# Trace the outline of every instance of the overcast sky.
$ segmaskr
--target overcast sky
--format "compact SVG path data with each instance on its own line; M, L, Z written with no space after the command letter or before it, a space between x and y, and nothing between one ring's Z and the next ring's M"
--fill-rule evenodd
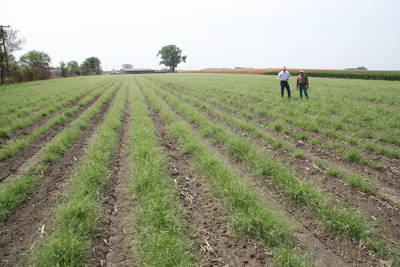
M77 60L80 64L86 57L95 56L101 59L103 70L119 69L122 63L130 63L137 67L161 68L156 53L164 45L175 44L182 49L187 58L187 63L179 64L178 69L198 69L212 67L248 67L265 68L286 66L290 68L322 68L341 69L350 67L365 66L369 69L400 69L400 0L274 0L197 0L111 0L63 0L4 0L1 5L0 14L0 24L13 26L26 41L18 56L31 50L45 51L52 57L52 65L58 65L60 61Z

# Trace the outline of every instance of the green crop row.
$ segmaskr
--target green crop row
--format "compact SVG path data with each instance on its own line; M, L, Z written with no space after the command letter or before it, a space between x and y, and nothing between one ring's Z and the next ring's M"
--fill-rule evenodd
M178 96L182 100L207 113L211 114L217 118L221 118L230 125L245 132L251 136L261 139L278 149L290 152L295 158L306 158L304 150L298 148L294 145L281 139L274 137L264 130L254 124L247 122L242 118L238 117L233 111L232 114L225 112L221 112L212 107L212 106L200 101L198 98L181 93L177 91L166 90ZM344 174L344 171L339 171L339 167L333 167L340 172L340 175L334 175L334 176L342 179L351 186L365 193L369 193L378 196L383 196L379 191L374 190L371 184L359 175L354 173ZM323 163L324 167L330 165L322 159L318 159L318 162ZM329 169L325 168L320 170L328 174Z
M76 105L63 111L62 113L55 116L50 119L47 123L40 127L35 129L31 134L22 138L13 141L9 143L5 146L0 149L0 161L4 160L15 154L25 148L33 142L39 138L52 128L58 125L61 125L67 122L69 118L73 116L79 111L80 107L89 103L104 92L104 90L96 90L90 94L85 97Z
M99 224L102 212L102 208L99 199L106 184L108 183L113 171L110 165L112 157L117 151L123 114L124 116L127 88L125 83L122 88L117 94L103 122L96 130L91 140L86 154L71 179L70 191L65 202L61 203L54 220L54 229L50 235L44 240L44 244L34 253L34 261L37 266L83 266L93 234Z
M29 125L40 118L56 111L86 95L95 89L107 85L97 82L81 87L75 88L72 86L68 87L67 83L63 85L65 89L58 91L54 89L56 93L53 94L59 96L57 97L52 96L52 91L44 93L42 92L32 92L26 89L25 89L24 94L14 96L14 91L7 92L15 98L4 97L4 106L10 107L7 113L1 115L0 132L0 138L10 138L13 133ZM40 104L33 102L29 103L25 103L24 99L33 99L37 98L36 93L45 95L41 97ZM20 107L15 107L22 102L24 104ZM37 107L43 106L42 110ZM110 79L109 83L113 81Z
M311 266L311 263L295 249L295 243L292 234L293 229L290 225L288 218L286 218L267 203L258 194L242 181L240 177L232 171L232 166L228 165L225 161L218 158L209 146L205 145L203 140L194 133L189 125L177 119L169 106L157 96L158 92L154 93L150 84L141 81L143 90L152 103L160 112L161 116L166 122L167 134L178 140L182 148L183 153L192 157L195 162L195 168L205 179L210 184L215 197L222 200L229 213L234 232L240 236L260 242L274 251L276 266Z
M203 116L196 111L189 105L183 103L165 91L155 88L156 93L162 96L173 106L192 124L197 126L204 136L211 138L217 143L224 145L231 155L236 159L249 165L258 175L259 179L268 179L291 200L302 203L318 214L323 221L336 232L357 240L361 240L373 251L377 252L383 257L396 258L391 253L391 249L376 239L368 222L358 212L344 208L338 207L313 183L300 181L287 167L275 161L262 150L243 137L238 137L225 127L212 123L207 117Z
M131 146L130 160L133 178L132 183L133 193L138 204L135 213L137 233L136 238L138 254L136 263L140 266L195 266L195 257L189 252L191 244L184 230L188 227L184 224L183 213L176 201L175 197L177 193L171 178L168 174L166 155L158 143L153 123L149 117L148 111L143 98L136 85L131 96L132 115L131 134Z
M258 88L261 82L250 80L247 86L254 84L254 88L238 87L247 80L243 78L234 80L238 85L218 77L210 78L211 85L184 77L177 79L158 79L154 75L152 79L174 88L184 87L183 91L189 91L200 97L228 106L233 105L247 118L263 117L267 116L283 126L287 124L283 131L291 131L295 136L303 136L310 139L316 133L332 138L344 141L353 147L357 147L393 158L400 158L400 150L383 144L382 142L387 142L393 144L399 143L397 136L400 132L400 127L396 127L399 115L395 111L391 105L379 106L373 108L362 103L356 103L351 99L344 98L333 102L329 100L325 101L321 99L300 104L292 103L282 103L279 96L267 95ZM361 163L371 163L370 165L379 168L378 164L360 159ZM343 151L337 144L331 144L340 150L344 156L347 151ZM371 129L376 129L375 133L379 133L380 136L371 135ZM379 119L373 119L363 120L360 116L367 118L382 117ZM315 143L321 143L325 142L317 137ZM359 124L358 121L369 121L364 124ZM322 97L327 93L319 92ZM295 124L295 128L288 126ZM338 110L337 106L343 107ZM341 103L346 101L349 103Z
M66 149L68 149L81 132L91 123L91 119L101 112L102 106L110 101L114 95L116 88L113 88L102 95L95 105L92 106L83 113L66 128L50 142L45 146L43 154L38 164L29 170L16 180L8 182L3 182L0 191L0 219L2 219L14 209L32 193L35 188L40 182L41 173L46 169L50 163L58 159Z

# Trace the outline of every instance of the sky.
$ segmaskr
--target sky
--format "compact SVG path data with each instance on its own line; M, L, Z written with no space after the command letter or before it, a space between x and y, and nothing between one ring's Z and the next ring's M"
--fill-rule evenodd
M187 57L187 62L179 65L177 70L193 70L205 68L232 68L236 67L269 68L279 68L283 66L290 68L300 68L341 69L363 66L373 70L400 70L400 0L305 0L301 1L287 0L197 0L115 0L111 1L93 0L17 0L3 1L0 11L0 25L9 25L19 32L18 36L26 40L22 50L15 53L17 57L31 50L38 50L48 53L52 59L52 65L56 66L62 61L77 60L80 64L86 58L93 56L100 58L104 70L120 69L122 64L129 63L135 67L161 69L160 58L156 56L163 45L176 44Z

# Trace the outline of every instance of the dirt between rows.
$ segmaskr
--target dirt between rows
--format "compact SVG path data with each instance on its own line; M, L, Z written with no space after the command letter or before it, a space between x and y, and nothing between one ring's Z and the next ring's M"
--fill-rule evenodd
M133 218L133 211L132 210L135 206L134 198L128 192L131 181L131 174L129 164L129 158L131 143L131 138L129 135L129 130L131 126L131 116L132 112L130 103L127 102L127 111L124 116L120 135L118 151L112 160L110 166L115 171L102 197L102 203L105 215L99 228L94 236L89 257L89 266L96 266L120 267L133 266L135 257L134 250L134 243L133 239L135 235L132 222Z
M375 178L388 188L387 192L393 196L398 195L398 191L394 193L390 188L400 189L400 160L396 159L390 159L372 152L366 151L362 152L363 156L370 160L379 162L383 166L383 170L379 171L367 165L356 162L353 163L345 160L338 156L336 152L330 149L324 148L317 144L313 144L305 140L301 140L302 147L311 153L315 154L324 159L329 160L333 160L337 163L343 166L368 175ZM313 138L317 138L327 142L332 143L346 149L350 145L342 141L331 138L319 133L307 132L291 124L286 124L290 129L296 132L309 134ZM285 139L292 143L296 143L299 141L296 137L278 132L264 126L264 129L276 137ZM277 120L266 115L254 114L255 117L251 121L259 126L261 125L255 121L262 120L268 124L276 121ZM171 90L176 90L189 96L197 97L188 91L189 90L179 89L174 86L164 86L164 88ZM228 102L240 111L249 111L249 110L239 106L234 103ZM228 112L215 105L210 103L213 107L222 112Z
M382 266L386 266L384 261L381 260L360 243L338 235L331 230L327 229L317 215L302 204L288 201L284 195L277 190L275 186L267 179L257 179L253 173L252 168L244 162L240 162L232 157L223 145L219 144L214 144L209 138L205 138L211 144L227 158L228 158L230 163L238 167L243 173L252 174L253 181L257 187L262 188L266 195L271 196L278 203L289 213L293 215L303 226L311 232L313 236L330 249L337 255L341 257L346 263L363 266L377 266L382 263ZM215 122L225 125L225 122L221 119L216 120L211 114L208 114L210 119ZM185 120L179 112L173 107L172 107L181 119ZM266 154L274 154L274 151L266 149ZM295 160L288 165L295 164L299 165L299 162ZM198 129L198 126L193 125L194 129ZM339 190L345 187L342 186L338 188Z
M49 232L51 232L51 224L54 223L51 219L55 217L55 208L64 197L66 191L69 186L69 180L73 174L76 167L85 153L91 137L98 125L100 125L109 109L111 101L103 105L101 112L92 119L91 123L78 137L74 144L64 152L62 157L47 168L44 172L41 178L40 185L31 196L22 203L2 224L0 228L0 266L23 266L32 264L30 261L29 256L33 249L39 245L43 237Z
M210 190L203 178L192 170L193 163L190 157L181 153L179 144L176 140L172 139L166 134L165 123L161 118L159 112L151 107L150 111L156 130L156 134L168 156L169 164L170 176L178 187L180 201L184 209L185 215L185 219L189 224L189 235L193 242L192 252L196 255L200 255L200 266L262 266L271 261L271 254L264 248L243 238L234 237L229 229L228 214L221 202L211 195Z
M35 129L40 127L44 125L50 118L62 113L63 111L76 105L85 97L91 93L91 91L89 91L85 93L85 94L69 103L61 107L60 109L41 117L27 125L23 128L14 132L10 138L6 139L0 138L0 149L7 145L15 140L22 138L28 135L34 131ZM42 111L38 111L39 114Z
M264 149L266 153L273 156L277 160L294 169L298 177L302 179L311 179L319 184L323 190L330 193L333 199L345 206L352 208L356 208L361 210L371 222L374 227L385 236L395 245L400 239L400 212L393 205L390 201L383 201L373 196L361 192L347 185L340 179L336 177L322 173L320 169L314 165L314 160L306 157L305 159L297 159L284 150L273 148L266 142L257 138L248 137L248 134L240 130L225 122L222 118L218 118L210 113L202 111L205 114L213 121L228 127L239 136L246 136L251 141Z
M91 101L85 105L80 107L73 115L67 118L66 122L61 125L57 125L49 129L46 133L41 136L36 140L20 151L13 155L3 161L0 161L0 182L5 179L12 174L18 171L18 168L23 165L26 160L31 157L53 138L72 122L74 120L78 117L98 100L100 96L97 96Z

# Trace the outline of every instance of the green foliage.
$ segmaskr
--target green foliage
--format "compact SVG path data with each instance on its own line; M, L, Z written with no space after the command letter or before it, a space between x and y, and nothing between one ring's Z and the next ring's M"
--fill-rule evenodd
M49 237L43 246L39 250L35 251L35 265L42 266L82 266L85 260L86 252L94 231L97 227L102 214L99 197L112 173L109 165L112 155L116 152L124 110L124 101L126 90L119 90L111 107L102 124L96 130L89 146L87 153L84 158L80 163L71 182L71 190L66 202L60 204L56 217L55 231Z
M29 78L29 80L33 80L46 79L50 77L50 71L49 73L50 67L51 59L49 55L47 53L39 51L33 50L25 54L20 57L20 64L23 69L27 74Z
M131 148L132 153L130 157L131 167L135 176L133 180L133 192L139 204L136 210L136 220L138 232L137 238L138 246L138 261L143 266L190 266L194 265L194 259L192 255L187 252L190 246L189 240L185 237L183 233L185 225L182 212L179 208L174 197L177 194L176 189L171 182L168 172L165 152L162 149L157 143L154 126L150 118L142 96L137 87L135 87L130 98L132 107Z
M4 184L0 191L0 217L4 217L19 205L24 200L29 196L39 183L39 174L47 168L49 163L59 158L62 154L73 142L82 130L84 126L89 124L94 116L100 112L102 103L100 100L105 100L110 101L113 95L113 90L109 90L106 94L103 94L97 103L92 106L87 110L68 127L61 132L57 137L46 145L42 157L40 159L38 164L34 166L21 177L15 181Z
M69 61L67 64L67 69L70 76L79 75L80 75L80 69L79 65L77 61Z
M160 65L162 64L168 67L169 67L171 72L175 72L175 70L178 64L182 62L186 62L186 60L187 56L182 56L182 50L175 45L168 45L163 47L158 51L157 56L161 56L162 61L161 59Z
M286 249L279 249L276 253L276 255L274 259L274 266L281 267L311 267L313 266L310 262L306 260L305 256L300 253L301 252L293 253L293 251L289 251Z
M360 162L362 158L359 151L352 149L348 151L345 154L345 158L350 161L353 162Z
M372 185L371 185L364 180L361 176L352 176L347 178L346 177L346 182L351 186L365 193L372 193L373 191Z
M81 72L86 75L91 74L101 74L102 72L101 66L101 62L99 58L95 57L90 57L86 59L85 59L80 68Z
M230 216L235 232L240 235L260 241L266 245L276 248L287 247L287 254L296 253L292 248L294 244L290 232L292 231L286 220L282 215L275 211L260 199L260 196L242 182L240 178L231 169L232 167L217 157L214 153L196 134L192 132L187 124L176 119L168 106L158 98L155 93L146 90L146 93L156 108L160 110L164 118L167 122L168 132L172 137L177 138L182 146L188 146L193 147L190 154L194 159L196 169L205 177L207 182L211 185L212 190L217 197L222 199L225 204L228 208ZM239 154L246 154L247 149L238 144L238 146L232 145L232 149ZM204 119L199 121L200 127L204 127ZM149 88L148 83L146 88Z
M33 188L37 185L38 181L38 177L34 175L25 175L17 180L16 182L7 184L0 188L0 221L12 210L16 208L19 203L20 203L29 196Z
M281 164L275 161L253 145L248 143L248 141L240 137L237 137L231 132L224 127L218 126L193 110L191 106L180 102L177 98L164 91L156 90L158 94L163 95L167 101L183 114L188 120L195 120L200 128L206 127L215 127L215 136L225 136L223 143L228 147L234 144L242 144L249 149L243 150L230 150L233 156L238 156L243 162L248 164L255 170L263 166L264 171L258 172L261 178L270 179L288 198L303 203L311 209L319 214L326 224L339 233L360 240L369 240L370 236L370 228L368 224L357 211L355 211L335 206L324 193L320 191L316 185L300 181L296 176Z

